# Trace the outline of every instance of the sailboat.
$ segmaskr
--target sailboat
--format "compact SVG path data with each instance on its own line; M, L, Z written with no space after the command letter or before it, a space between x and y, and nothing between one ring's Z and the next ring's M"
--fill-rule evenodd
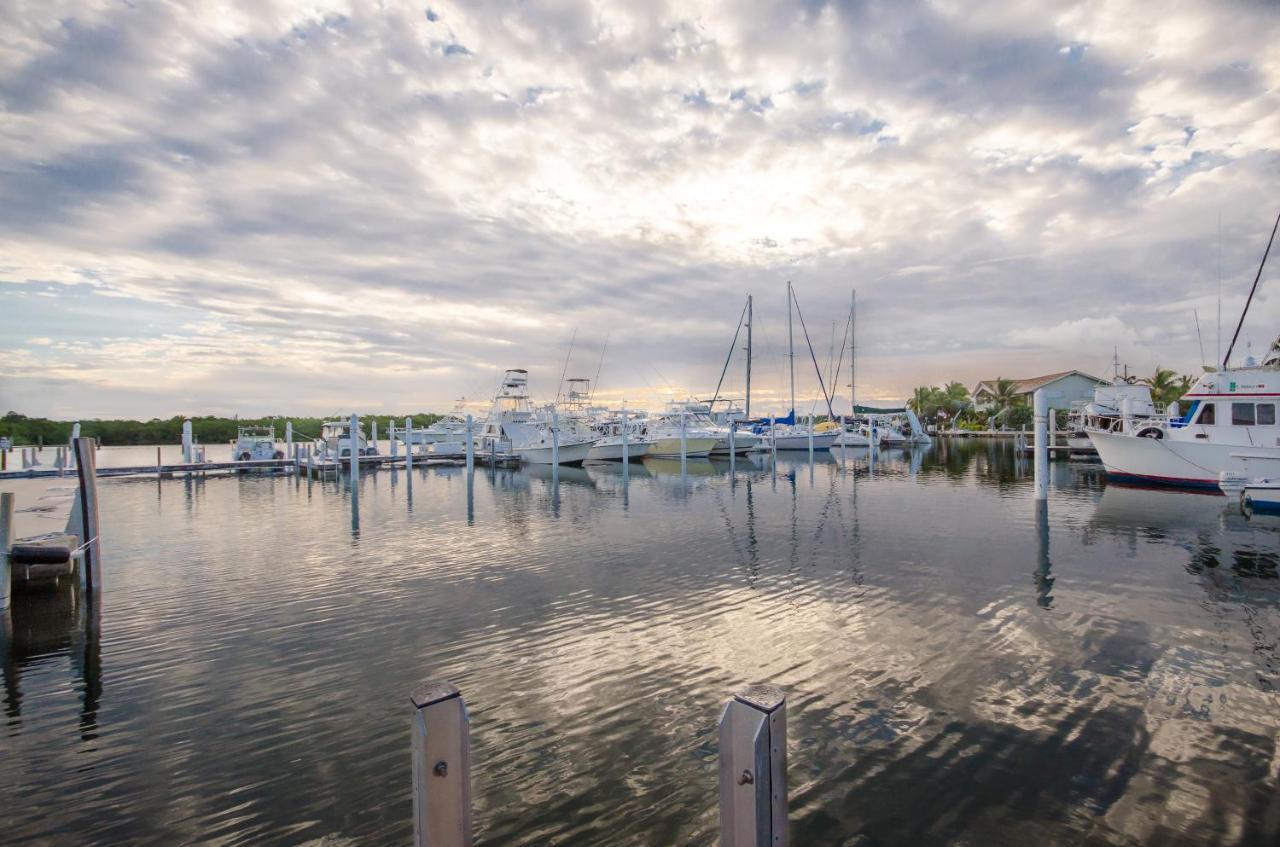
M836 441L836 446L848 448L862 448L871 446L872 442L865 429L857 425L856 380L856 288L851 293L850 328L849 346L850 356L850 390L851 416L847 425L842 425Z
M791 450L828 449L836 442L839 432L826 431L820 432L814 429L797 425L796 419L794 349L794 339L792 318L794 298L792 283L788 280L787 287L789 379L790 383L790 411L784 424L775 424L772 436L772 444L778 451ZM822 382L821 373L818 371L818 380ZM815 372L817 367L815 358Z

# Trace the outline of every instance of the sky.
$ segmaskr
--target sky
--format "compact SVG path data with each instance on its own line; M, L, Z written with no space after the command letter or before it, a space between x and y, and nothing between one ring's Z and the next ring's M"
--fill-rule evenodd
M118 2L13 0L0 6L0 409L63 418L449 411L460 397L483 410L505 368L528 368L534 397L552 400L562 375L597 378L597 401L639 408L715 391L748 293L754 297L752 412L787 409L787 280L793 282L814 355L795 319L797 391L803 409L820 397L813 358L827 375L841 347L855 288L858 402L900 403L918 385L1078 370L1109 377L1114 356L1142 375L1159 365L1190 373L1217 359L1220 291L1222 348L1230 339L1280 206L1280 4L1273 2L959 2L426 2ZM1269 264L1241 337L1260 355L1280 331L1280 255ZM734 352L720 394L743 397L746 360ZM849 396L847 353L835 393Z

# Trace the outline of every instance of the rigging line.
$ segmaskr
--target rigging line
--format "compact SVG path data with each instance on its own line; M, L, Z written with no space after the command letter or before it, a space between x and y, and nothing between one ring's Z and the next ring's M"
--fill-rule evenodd
M795 305L796 311L801 323L807 345L808 345L811 356L824 398L827 404L830 419L834 419L834 414L831 405L831 401L823 383L822 377L809 337L803 316L799 306L798 301L793 292L792 299Z
M850 312L846 322L845 333L842 344L840 360L836 365L834 377L831 382L832 386L832 394L834 395L838 387L838 380L843 361L843 354L845 343L848 339L850 329L852 321L852 312Z
M743 310L732 342L727 356L714 394L710 404L710 408L714 409L714 404L717 399L734 352L741 329L745 320L747 307L744 302Z
M1225 370L1241 330L1257 288L1278 228L1280 228L1280 212L1276 220L1254 281L1230 345L1222 362L1222 368Z
M572 334L570 344L566 356L559 383L557 388L556 403L559 404L561 396L564 380L567 373L567 369L576 339L576 326Z
M601 353L597 369L591 385L591 390L588 399L588 403L591 404L594 402L594 395L598 387L599 376L601 372L611 333L607 333Z

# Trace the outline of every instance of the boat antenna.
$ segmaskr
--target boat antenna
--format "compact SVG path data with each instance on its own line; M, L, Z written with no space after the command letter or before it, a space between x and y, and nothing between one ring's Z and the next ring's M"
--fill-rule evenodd
M1203 341L1198 316L1198 310L1193 309L1193 314L1195 321L1196 329L1200 352L1200 357L1202 369L1205 369L1205 358Z
M816 359L803 317L798 300L792 291L792 301L794 305L796 313L800 320L805 338L822 392L827 405L830 419L834 419L834 413L832 409L830 397L827 393L822 377L821 370Z
M606 338L602 347L597 369L595 376L591 384L591 388L588 399L589 404L594 402L594 394L597 389L600 375L602 368L605 355L608 345L610 334L606 334Z
M1280 214L1279 212L1259 267L1230 345L1225 356L1222 361L1222 366L1225 370L1247 314L1256 291L1278 228L1280 228Z
M563 385L567 371L568 366L576 339L576 326L572 334L570 344L567 351L559 383L557 388L556 403L558 404L560 401Z
M717 400L737 343L742 326L747 317L747 310L749 303L748 297L748 304L744 304L744 307L732 341L713 397L709 405L713 409Z

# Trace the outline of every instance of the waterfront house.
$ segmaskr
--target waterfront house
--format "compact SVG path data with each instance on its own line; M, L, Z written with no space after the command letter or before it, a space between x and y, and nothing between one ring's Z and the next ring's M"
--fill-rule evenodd
M1073 402L1093 400L1095 386L1108 384L1107 381L1076 370L1071 370L1031 378L1009 379L1014 385L1014 393L1029 405L1032 401L1032 395L1037 389L1044 388L1050 408L1068 409ZM979 381L971 394L976 411L992 411L995 406L995 392L998 378Z

